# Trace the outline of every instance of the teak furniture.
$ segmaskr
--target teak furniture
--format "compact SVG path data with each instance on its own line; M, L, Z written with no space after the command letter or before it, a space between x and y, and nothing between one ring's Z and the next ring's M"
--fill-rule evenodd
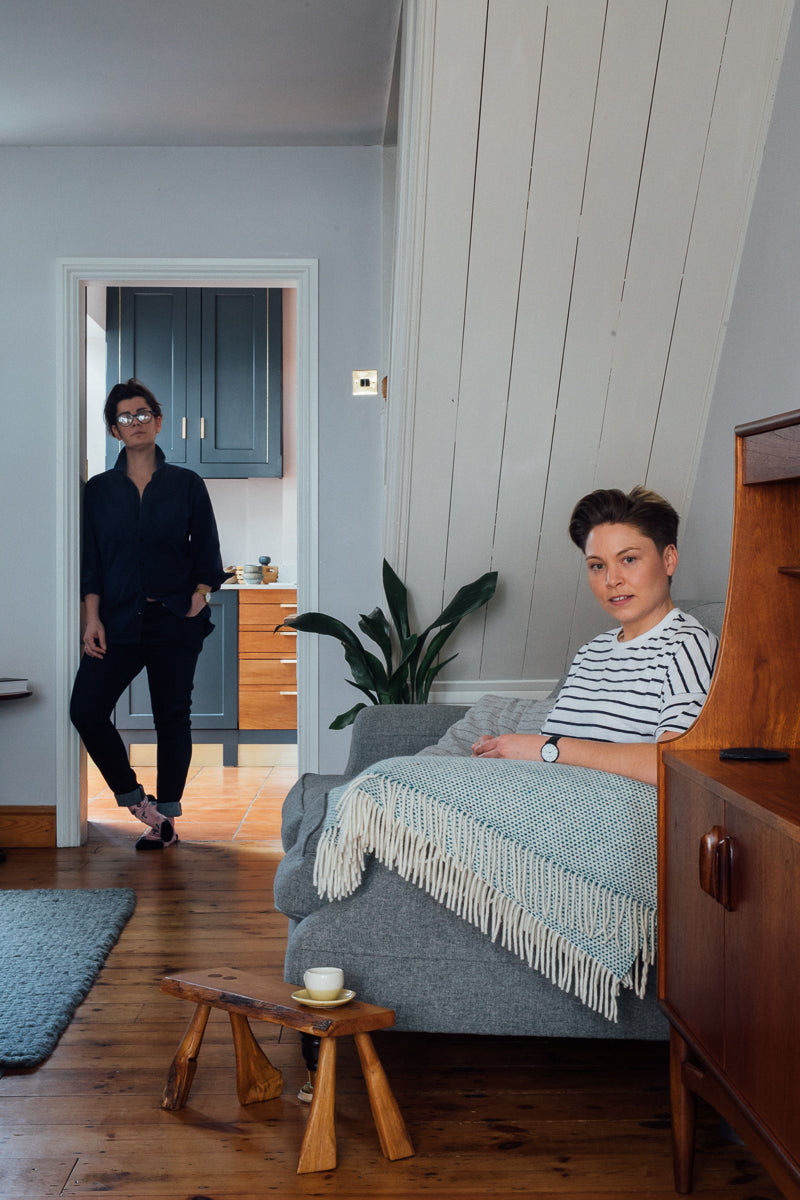
M718 663L705 707L691 731L661 749L659 787L659 997L671 1024L671 1092L676 1189L687 1193L692 1187L695 1096L707 1099L754 1150L788 1198L800 1199L800 1038L796 1013L800 988L800 612L800 411L736 428L736 489L730 581ZM720 748L753 746L790 751L788 761L721 761Z
M248 1024L248 1018L292 1028L320 1040L319 1058L309 1119L299 1155L297 1174L334 1169L337 1161L334 1123L336 1039L352 1035L356 1044L382 1152L390 1161L412 1156L415 1152L401 1115L369 1035L371 1031L390 1027L396 1022L393 1010L355 1000L336 1009L307 1008L291 999L291 985L275 985L254 974L222 966L198 974L167 976L160 985L163 992L195 1002L196 1009L170 1069L162 1101L164 1109L177 1110L185 1106L196 1070L198 1056L210 1010L215 1007L229 1012L236 1055L237 1096L242 1105L275 1098L282 1092L282 1076L259 1047Z
M239 591L239 729L293 729L297 728L296 632L288 629L275 632L276 627L289 616L297 614L296 588L255 588Z

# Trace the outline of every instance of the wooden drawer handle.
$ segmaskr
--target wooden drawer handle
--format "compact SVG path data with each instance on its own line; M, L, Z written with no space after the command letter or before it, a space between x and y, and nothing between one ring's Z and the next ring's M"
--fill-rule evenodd
M702 890L716 900L718 896L718 872L719 868L717 850L721 840L722 832L719 826L715 826L701 838L699 853L699 880Z
M715 826L701 838L699 853L699 878L701 889L728 910L732 911L734 852L734 842L732 838L724 836L721 827Z

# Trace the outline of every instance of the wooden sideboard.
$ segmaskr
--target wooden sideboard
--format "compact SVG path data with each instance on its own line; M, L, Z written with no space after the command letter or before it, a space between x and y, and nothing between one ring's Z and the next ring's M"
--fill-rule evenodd
M718 663L709 696L698 721L684 736L659 748L659 997L671 1025L671 1093L676 1190L685 1193L692 1188L696 1096L707 1099L757 1154L787 1197L800 1200L800 1024L796 1018L800 981L800 411L736 428L736 488L730 581ZM789 751L788 761L721 761L720 748L745 746Z
M296 588L244 589L239 592L239 728L244 730L263 729L295 729L297 725L296 632L289 630L273 631L280 623L297 612Z

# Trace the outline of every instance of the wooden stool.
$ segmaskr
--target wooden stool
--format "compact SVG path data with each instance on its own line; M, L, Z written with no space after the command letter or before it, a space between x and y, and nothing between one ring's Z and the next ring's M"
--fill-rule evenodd
M356 1001L333 1009L311 1009L291 1000L291 985L270 984L257 974L223 967L196 974L164 977L161 991L194 1002L197 1007L169 1070L161 1107L174 1111L185 1106L197 1067L197 1059L211 1008L219 1008L229 1012L236 1056L236 1080L238 1100L244 1105L277 1097L282 1092L283 1078L258 1045L247 1022L249 1018L291 1028L320 1039L320 1053L308 1123L301 1147L297 1174L333 1169L337 1164L334 1122L336 1038L354 1036L383 1155L392 1161L414 1155L414 1148L369 1034L373 1030L391 1027L396 1022L393 1010ZM279 994L279 999L264 998L270 991Z

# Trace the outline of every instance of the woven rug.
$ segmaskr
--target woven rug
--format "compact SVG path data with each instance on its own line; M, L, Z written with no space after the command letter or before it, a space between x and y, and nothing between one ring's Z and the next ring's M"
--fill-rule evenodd
M41 889L0 891L0 1066L30 1067L48 1058L82 999L86 996L135 907L135 892L130 888L99 889Z

